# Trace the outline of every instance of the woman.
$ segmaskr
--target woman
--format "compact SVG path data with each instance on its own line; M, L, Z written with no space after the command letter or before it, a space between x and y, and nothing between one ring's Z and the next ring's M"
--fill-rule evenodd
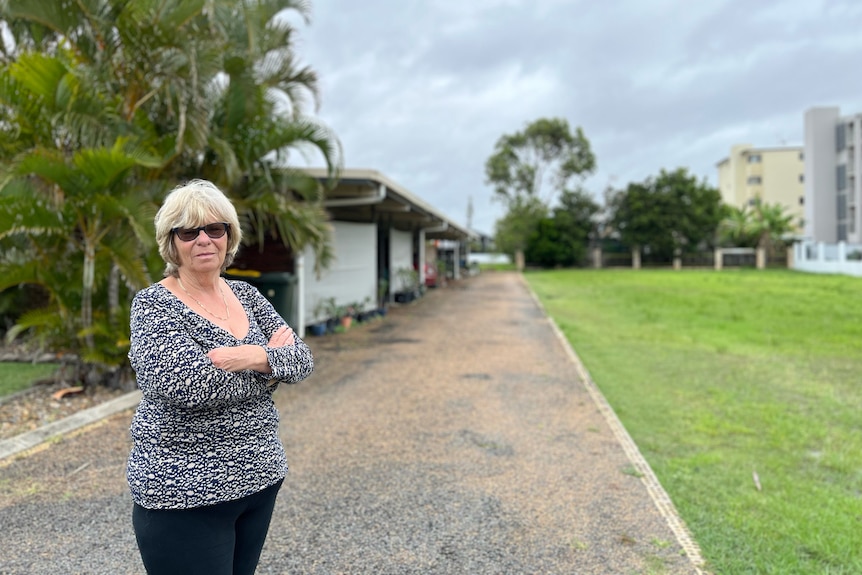
M288 469L278 430L279 417L271 396L278 383L295 383L307 377L314 367L311 352L255 287L244 282L226 280L220 275L235 258L242 236L235 208L223 193L209 181L195 180L170 192L155 218L156 238L166 266L163 280L137 293L131 306L131 343L129 357L143 395L131 425L133 444L126 471L134 503L133 524L143 562L150 575L173 574L237 575L254 573L267 532L277 493Z

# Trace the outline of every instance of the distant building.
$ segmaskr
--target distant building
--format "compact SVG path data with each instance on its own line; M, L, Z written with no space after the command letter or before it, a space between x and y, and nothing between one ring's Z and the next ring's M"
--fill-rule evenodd
M793 222L801 231L803 224L805 187L803 146L757 148L746 144L732 146L729 156L718 163L718 184L723 200L726 204L741 208L753 205L758 197L764 204L779 204L786 208L786 213L793 216Z
M862 114L841 117L839 107L814 107L806 111L804 123L805 131L805 236L816 241L831 243L842 241L853 243L862 243L862 223L860 213L862 202L862 184L856 176L857 168L862 169Z

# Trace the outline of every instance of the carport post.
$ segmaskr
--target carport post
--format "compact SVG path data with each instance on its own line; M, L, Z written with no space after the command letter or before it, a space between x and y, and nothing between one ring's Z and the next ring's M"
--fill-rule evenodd
M460 241L455 240L454 245L453 251L454 257L454 275L453 273L454 280L460 280Z
M295 271L297 279L296 284L297 296L295 301L297 306L294 317L297 318L295 326L291 326L301 339L305 337L305 276L305 259L302 253L296 255L295 262Z
M419 282L420 286L426 286L426 272L425 268L426 260L426 233L425 229L419 228L418 249L418 268Z

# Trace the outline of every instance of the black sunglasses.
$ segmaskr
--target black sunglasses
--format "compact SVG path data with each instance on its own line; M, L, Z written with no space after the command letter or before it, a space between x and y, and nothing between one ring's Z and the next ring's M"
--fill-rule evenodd
M185 242L194 241L199 237L200 231L204 231L209 238L215 239L223 237L229 230L231 224L225 223L213 223L193 228L173 228L172 231L179 239Z

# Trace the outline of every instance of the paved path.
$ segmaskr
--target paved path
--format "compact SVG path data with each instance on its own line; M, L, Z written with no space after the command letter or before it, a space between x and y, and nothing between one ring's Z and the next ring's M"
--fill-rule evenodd
M700 573L686 552L698 559L697 551L642 459L586 378L585 373L538 306L520 276L509 273L486 273L448 288L433 290L419 302L395 310L385 319L336 336L308 339L316 358L316 373L303 383L281 389L276 394L291 471L281 491L258 574L459 574L575 574L668 575ZM129 411L123 411L95 425L0 464L0 574L143 573L130 525L130 503L123 475L128 446Z

